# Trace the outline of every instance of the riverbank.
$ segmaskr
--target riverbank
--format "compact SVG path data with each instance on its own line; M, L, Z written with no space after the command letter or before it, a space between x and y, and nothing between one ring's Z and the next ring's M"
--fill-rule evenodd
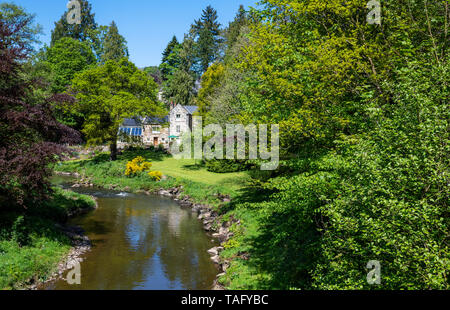
M126 151L114 162L110 162L108 154L101 154L89 160L79 160L63 162L55 167L55 172L65 175L71 175L78 179L73 187L90 187L97 186L108 189L152 195L156 194L174 199L183 208L187 208L197 215L205 231L220 242L220 246L212 248L208 252L212 260L219 269L218 276L214 284L214 289L224 289L221 279L225 278L227 270L230 266L233 259L247 256L244 252L229 254L234 244L232 240L236 233L242 233L241 222L232 212L228 212L230 204L236 197L241 196L246 182L249 178L245 172L222 174L212 173L200 166L196 166L194 162L179 162L166 155L150 151ZM152 162L152 170L161 170L165 177L159 182L153 181L145 174L131 178L124 176L126 163L137 156L141 156Z
M2 211L0 218L0 289L34 289L42 283L53 280L59 277L77 261L82 254L89 250L89 242L83 237L82 232L72 227L65 226L66 221L70 218L95 209L96 203L93 198L57 188L56 187L48 200L38 205L29 207L25 210L6 209Z

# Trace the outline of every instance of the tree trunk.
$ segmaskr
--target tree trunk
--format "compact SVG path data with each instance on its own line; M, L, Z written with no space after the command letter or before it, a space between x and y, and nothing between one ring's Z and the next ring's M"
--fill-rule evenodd
M112 161L116 161L117 159L117 142L112 142L110 145L110 160Z

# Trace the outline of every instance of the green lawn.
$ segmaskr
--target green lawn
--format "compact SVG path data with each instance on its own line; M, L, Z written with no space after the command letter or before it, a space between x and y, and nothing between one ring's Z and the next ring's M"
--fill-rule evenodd
M179 160L172 157L166 157L159 161L152 161L153 165L152 169L161 171L165 175L177 178L181 178L196 182L212 185L227 187L234 190L242 188L243 185L249 177L247 172L223 173L215 173L207 171L206 168L196 165L196 161L192 159L181 159Z
M118 160L113 162L109 161L109 154L100 154L92 159L84 160L69 161L61 163L55 167L55 171L68 172L77 172L84 176L89 177L92 183L107 188L114 184L116 189L125 189L135 191L143 190L150 191L182 185L184 186L184 194L191 196L196 202L216 205L220 202L214 197L216 193L226 194L232 197L236 197L245 186L250 177L247 172L224 173L215 173L207 171L205 167L199 165L199 161L183 159L179 160L161 152L145 150L137 150L133 151L126 151L122 154L118 156ZM151 180L146 173L133 177L127 177L124 175L127 163L138 156L141 156L152 163L152 171L160 171L169 178L160 182L156 182Z

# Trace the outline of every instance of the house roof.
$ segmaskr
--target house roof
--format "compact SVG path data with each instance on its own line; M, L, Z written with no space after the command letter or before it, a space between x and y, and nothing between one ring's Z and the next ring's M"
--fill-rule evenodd
M141 124L139 120L132 118L128 118L124 120L123 125L123 126L130 127L136 127L141 126Z
M196 106L183 106L189 114L194 114L198 109L198 107Z
M154 117L145 117L143 121L143 123L148 125L155 124L162 124L167 123L169 122L169 118L170 117L166 116L162 118Z
M128 118L124 119L122 126L127 127L139 127L145 124L149 125L154 124L162 124L167 123L169 122L169 118L170 117L166 116L162 118L154 117L134 118Z

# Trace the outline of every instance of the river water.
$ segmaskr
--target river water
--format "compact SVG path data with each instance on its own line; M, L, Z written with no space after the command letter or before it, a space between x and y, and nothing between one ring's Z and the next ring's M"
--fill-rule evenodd
M67 224L82 227L92 243L92 250L83 256L81 267L81 285L69 285L64 279L47 285L45 289L68 290L136 290L141 289L150 290L211 289L218 271L210 259L207 250L215 246L215 242L203 231L201 223L192 212L183 209L173 201L167 198L88 188L78 188L73 191L97 197L98 209L82 216L73 219ZM68 186L68 178L57 178L53 181L64 187Z

